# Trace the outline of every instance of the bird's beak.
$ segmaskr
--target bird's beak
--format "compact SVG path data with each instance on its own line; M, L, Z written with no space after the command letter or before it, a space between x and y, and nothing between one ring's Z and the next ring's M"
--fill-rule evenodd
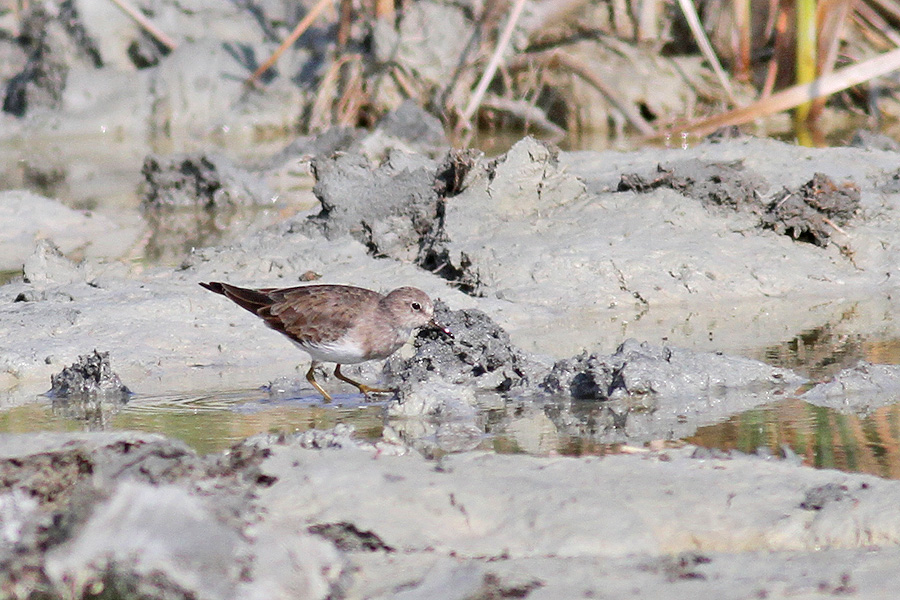
M428 324L430 328L436 329L451 339L454 339L452 332L446 327L437 323L433 318Z

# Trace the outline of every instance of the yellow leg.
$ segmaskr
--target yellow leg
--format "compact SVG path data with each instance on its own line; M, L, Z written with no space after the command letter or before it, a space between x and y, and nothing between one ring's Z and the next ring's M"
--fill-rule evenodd
M396 391L392 389L375 388L355 381L352 379L342 374L340 370L341 366L340 364L336 364L334 375L339 379L357 387L363 395L368 395L370 393L392 393Z
M313 361L307 373L306 374L306 378L315 389L320 392L326 402L328 403L332 402L332 398L330 394L315 380L314 375L314 369L319 364L315 361Z

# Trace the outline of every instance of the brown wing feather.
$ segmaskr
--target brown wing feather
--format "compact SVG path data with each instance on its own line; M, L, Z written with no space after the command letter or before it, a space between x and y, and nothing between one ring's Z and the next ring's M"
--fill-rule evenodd
M271 306L257 313L266 320L269 326L282 332L302 343L328 343L340 337L353 326L356 320L363 311L371 310L377 300L381 298L380 294L367 289L345 286L316 285L269 291L270 296L277 301Z
M200 285L209 290L225 296L243 308L258 315L260 309L272 304L272 300L265 290L257 290L244 288L221 282L216 282L202 283L201 281Z
M333 285L312 285L282 288L247 289L221 282L199 283L204 288L223 295L245 309L261 317L270 328L279 331L301 343L328 343L338 338L348 330L363 311L372 309L381 295L373 291L357 287Z

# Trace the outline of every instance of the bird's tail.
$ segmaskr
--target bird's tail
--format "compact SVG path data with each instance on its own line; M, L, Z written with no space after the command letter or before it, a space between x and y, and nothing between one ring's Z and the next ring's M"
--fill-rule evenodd
M267 294L262 291L236 286L221 282L201 282L198 284L206 289L224 296L228 298L243 308L255 314L259 314L259 309L272 305L272 300Z

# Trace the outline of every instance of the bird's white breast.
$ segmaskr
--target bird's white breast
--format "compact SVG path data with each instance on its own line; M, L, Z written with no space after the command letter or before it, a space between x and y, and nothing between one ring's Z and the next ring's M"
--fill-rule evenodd
M361 344L346 339L342 339L328 343L314 344L302 343L291 340L295 345L310 355L313 360L323 362L331 362L339 364L354 364L366 361L365 351Z

